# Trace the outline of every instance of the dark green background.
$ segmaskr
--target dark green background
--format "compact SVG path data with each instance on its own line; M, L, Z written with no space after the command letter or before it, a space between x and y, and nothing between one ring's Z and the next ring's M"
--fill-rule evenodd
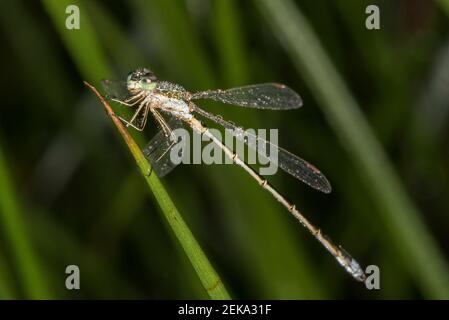
M449 1L276 1L197 0L181 1L2 1L0 15L2 100L0 110L0 298L207 298L197 277L159 211L129 152L93 94L83 86L82 79L97 85L104 78L123 79L129 71L142 65L151 68L159 78L178 83L193 91L272 81L285 83L303 96L304 108L283 112L251 110L211 103L201 105L208 110L244 126L254 128L280 128L279 144L317 165L331 181L334 192L325 196L282 172L271 178L272 183L301 209L307 217L355 256L363 265L378 264L381 272L381 289L370 291L350 278L325 251L270 195L262 190L237 166L182 165L162 181L233 298L303 298L449 298L448 237L449 166L448 139L449 81ZM365 6L374 2L380 6L381 30L370 31L365 28ZM72 263L81 268L81 291L65 290L65 268ZM65 30L66 5L76 3L81 8L81 30ZM145 133L136 138L142 145L155 131L151 120Z

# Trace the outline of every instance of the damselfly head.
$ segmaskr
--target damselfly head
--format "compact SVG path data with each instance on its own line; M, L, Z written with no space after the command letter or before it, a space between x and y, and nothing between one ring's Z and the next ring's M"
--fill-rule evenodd
M127 79L127 89L132 93L137 93L142 90L147 90L152 91L156 86L157 78L152 71L146 68L139 68L129 73Z

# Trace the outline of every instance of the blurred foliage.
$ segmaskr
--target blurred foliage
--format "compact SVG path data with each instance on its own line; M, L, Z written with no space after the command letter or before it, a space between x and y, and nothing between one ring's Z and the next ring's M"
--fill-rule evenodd
M449 298L448 268L449 188L448 116L449 104L449 5L447 0L349 1L234 0L24 1L5 0L0 14L3 101L0 110L0 298L208 298L177 239L172 234L127 151L95 97L81 84L83 79L98 85L101 78L123 79L128 71L140 66L150 67L159 78L179 83L191 91L271 81L284 82L304 96L304 109L284 112L249 110L212 103L203 104L208 110L249 128L280 128L279 144L317 165L332 182L334 191L330 195L320 194L282 172L269 179L315 223L365 265L377 264L381 271L381 290L370 290L352 280L304 229L274 200L236 166L180 166L162 182L233 298ZM65 268L72 263L81 268L81 291L68 291L65 287ZM365 6L374 3L381 8L381 30L365 29ZM81 30L65 29L65 7L70 4L80 5ZM156 130L150 124L144 134L131 133L142 146Z

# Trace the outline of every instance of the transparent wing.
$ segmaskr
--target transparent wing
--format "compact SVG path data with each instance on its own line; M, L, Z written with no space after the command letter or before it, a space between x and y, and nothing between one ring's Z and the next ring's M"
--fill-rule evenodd
M111 99L115 99L122 100L122 101L130 97L130 93L127 89L126 82L113 80L102 80L101 82L104 89L106 93L106 98Z
M264 84L259 84L233 88L224 90L213 90L198 92L192 95L191 99L210 99L221 102L250 108L281 110L293 109L298 108L302 105L302 99L297 93L285 85L276 83L266 83Z
M330 183L322 173L315 167L306 161L284 149L262 138L247 131L240 127L238 127L231 123L226 121L220 117L209 113L195 106L195 111L199 114L230 130L229 132L238 140L245 143L251 149L266 159L277 164L283 170L310 186L325 193L330 193L332 189ZM277 163L274 156L269 156L268 151L271 153L277 153Z
M167 123L170 129L170 134L167 134L165 130L161 129L143 149L143 153L150 162L153 169L159 177L163 177L173 170L181 161L183 156L183 150L185 150L185 143L187 140L182 135L185 130L175 130L178 129L184 128L182 121L174 118ZM176 145L176 153L173 152Z

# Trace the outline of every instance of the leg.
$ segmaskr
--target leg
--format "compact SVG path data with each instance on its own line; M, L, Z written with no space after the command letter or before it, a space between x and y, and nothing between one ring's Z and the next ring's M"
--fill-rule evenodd
M132 124L135 121L142 110L144 107L144 117L142 123L138 128L140 128L137 130L142 131L144 126L145 125L141 125L146 123L146 118L149 105L144 99L139 105L136 111L129 122L130 123ZM137 126L134 127L137 128Z
M118 99L112 98L111 100L115 102L119 103L126 106L133 106L140 102L144 97L144 93L143 91L139 93L124 100L123 101ZM134 100L136 101L133 101Z
M148 116L148 111L150 108L149 104L146 104L142 102L139 106L138 110L136 111L130 121L128 121L121 117L119 117L126 125L127 127L130 126L139 131L143 131L144 128L146 124ZM141 117L142 121L141 122L136 124L136 125L133 124L137 118L137 117L142 111L143 113L142 118ZM142 109L142 108L144 108L143 112Z
M172 132L169 126L166 122L162 115L155 109L151 109L151 111L161 127L166 137L167 137L171 136Z
M143 131L143 127L138 127L134 125L130 122L123 118L119 116L118 117L119 119L126 124L126 127L129 127L130 126L135 129L139 131Z
M143 96L145 92L143 91L141 91L141 92L124 100L124 102L127 102L128 103L135 99Z
M135 105L140 102L142 98L140 98L133 102L131 103L125 101L127 100L121 101L123 100L115 99L114 98L112 99L111 100L120 104L123 105L130 107Z
M141 127L141 130L139 131L142 131L146 125L146 124L148 117L148 111L151 109L149 105L147 105L144 111L143 118L143 120L140 127Z
M163 131L165 136L171 140L172 142L164 152L156 160L156 162L160 160L172 147L175 143L176 141L176 137L175 137L173 132L170 127L162 116L157 110L153 109L151 109L152 112L158 122L162 128Z

